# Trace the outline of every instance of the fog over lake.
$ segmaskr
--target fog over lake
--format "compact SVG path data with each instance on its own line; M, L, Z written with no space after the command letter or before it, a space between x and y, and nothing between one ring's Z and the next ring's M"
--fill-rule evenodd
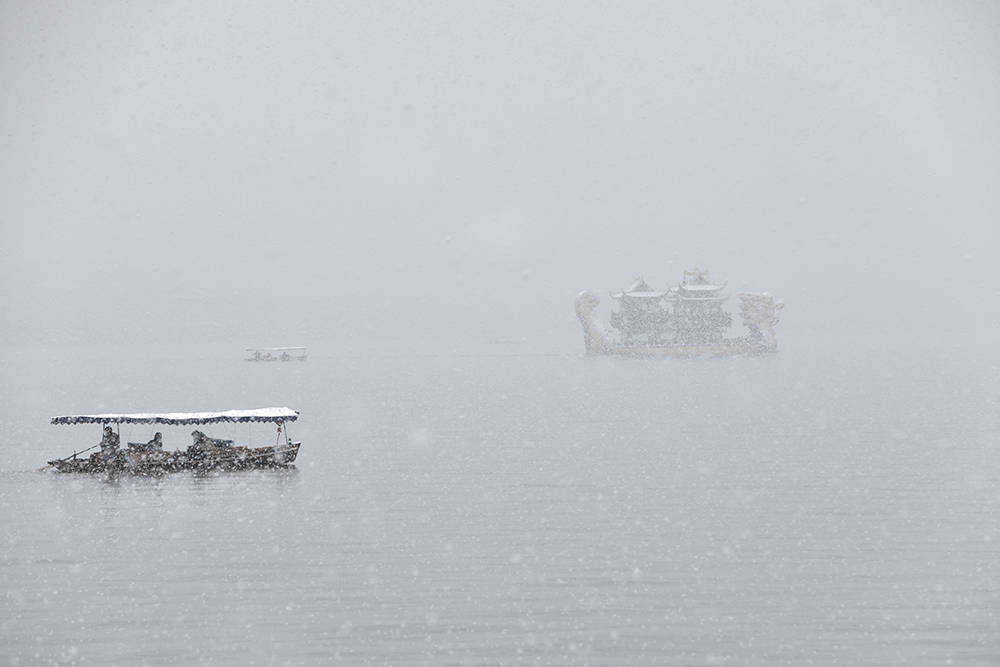
M1000 440L998 241L1000 237L1000 7L994 3L719 2L596 3L25 3L0 6L0 313L0 488L5 546L0 568L0 662L15 664L791 664L997 664L1000 660L996 446ZM44 463L98 443L99 426L50 426L54 414L225 410L270 406L300 410L291 432L303 444L294 470L142 478L53 474ZM640 277L665 290L695 266L709 271L733 293L767 291L784 302L774 356L644 360L587 356L573 300L582 289L597 293L605 322L616 292ZM245 347L307 345L306 362L248 364ZM215 426L212 436L265 443L274 426ZM168 448L187 447L191 428L164 429ZM149 426L122 427L122 441L150 439Z

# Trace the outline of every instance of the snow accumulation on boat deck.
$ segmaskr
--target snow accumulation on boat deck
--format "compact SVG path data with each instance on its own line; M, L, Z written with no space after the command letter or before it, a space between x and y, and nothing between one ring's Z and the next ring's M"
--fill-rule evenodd
M140 424L147 423L177 425L231 422L235 423L258 422L277 422L296 421L299 412L286 407L267 408L213 412L173 413L113 413L89 415L78 415L58 416L51 419L51 424L132 423Z

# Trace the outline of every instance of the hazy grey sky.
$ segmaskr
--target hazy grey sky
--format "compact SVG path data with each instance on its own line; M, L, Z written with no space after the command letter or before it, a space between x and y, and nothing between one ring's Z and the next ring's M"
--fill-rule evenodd
M676 282L688 266L708 267L738 288L771 291L788 302L782 326L791 331L849 324L887 330L934 322L953 330L998 323L997 243L1000 237L1000 4L993 2L655 2L440 2L396 3L8 2L0 4L0 64L3 76L0 145L0 303L4 314L0 340L167 342L174 340L317 345L357 337L565 337L568 348L580 345L571 299L582 288L607 293L640 274L661 287Z

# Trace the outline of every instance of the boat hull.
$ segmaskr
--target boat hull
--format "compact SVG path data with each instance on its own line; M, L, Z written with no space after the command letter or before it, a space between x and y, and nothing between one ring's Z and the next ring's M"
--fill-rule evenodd
M204 452L181 451L123 452L114 457L108 458L95 454L87 458L71 458L47 462L56 472L89 474L100 473L118 473L142 475L152 475L183 471L218 471L284 468L291 467L297 456L301 442L291 442L286 445L256 448L240 447L218 448L214 451Z
M777 349L754 345L738 340L732 340L716 344L641 346L610 345L598 351L591 351L590 354L638 358L687 358L765 355L774 354Z

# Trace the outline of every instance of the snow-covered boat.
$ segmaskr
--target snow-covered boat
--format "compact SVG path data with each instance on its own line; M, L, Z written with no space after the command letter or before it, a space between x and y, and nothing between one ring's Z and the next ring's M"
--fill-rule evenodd
M722 307L728 297L725 291L726 285L713 282L707 272L696 269L685 272L680 285L664 290L654 290L640 277L627 289L610 295L618 304L611 314L609 328L595 319L595 311L600 304L599 296L589 291L583 291L576 298L576 312L583 328L586 352L595 355L658 356L672 357L772 353L778 349L774 327L778 324L778 312L784 305L767 293L738 293L740 314L747 333L738 337L726 337L732 325L732 315Z
M82 473L115 472L138 474L154 474L185 470L235 470L261 468L287 467L295 461L301 442L292 442L289 438L286 424L298 419L298 412L285 407L216 412L104 414L56 416L51 419L51 424L103 424L102 442L64 458L48 461L49 466L59 472ZM274 446L254 447L235 445L232 440L212 438L198 430L192 431L193 443L185 449L167 451L163 449L162 434L157 431L150 441L143 443L129 442L125 448L120 446L120 424L142 424L176 426L201 426L221 423L272 423L277 425L276 441ZM85 458L80 455L97 448L101 448Z
M246 348L247 357L246 361L305 361L307 357L307 347L268 347L266 348Z

